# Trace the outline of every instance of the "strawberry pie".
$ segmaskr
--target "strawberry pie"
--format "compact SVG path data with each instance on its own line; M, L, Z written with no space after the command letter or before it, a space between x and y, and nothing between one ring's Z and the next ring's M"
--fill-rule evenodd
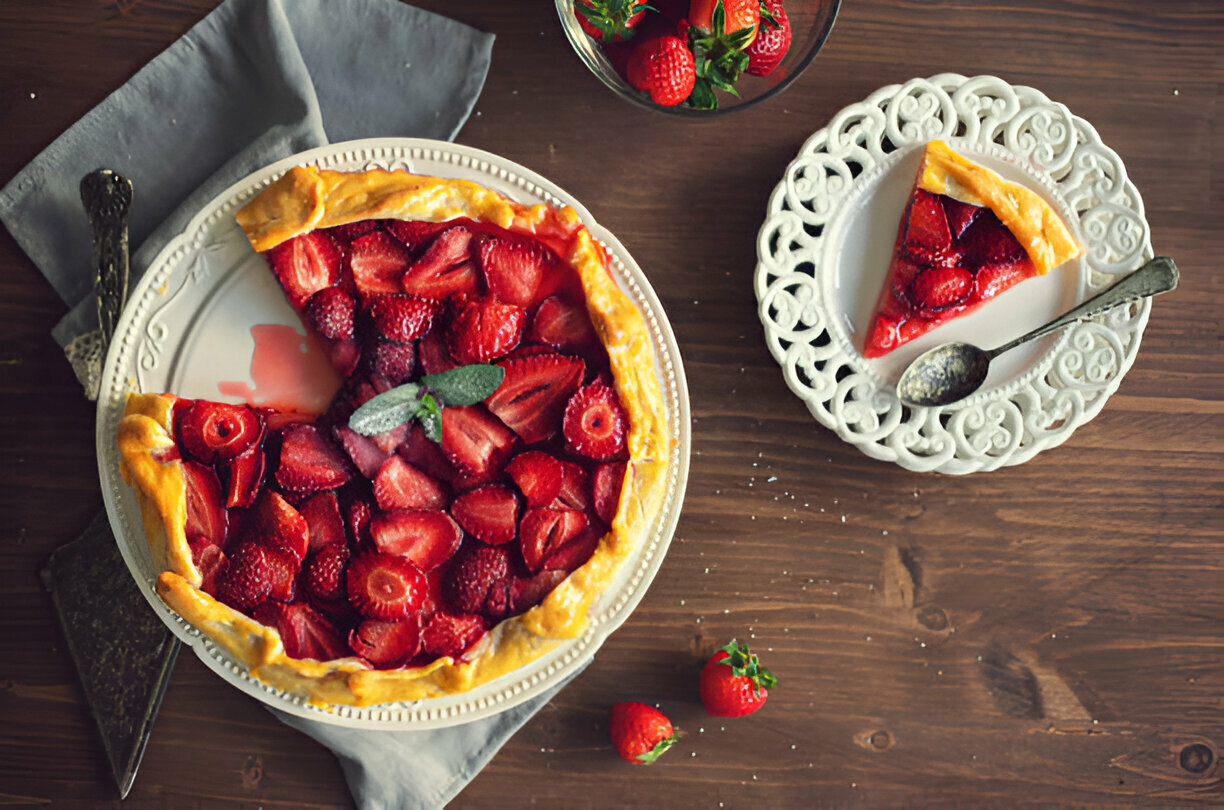
M662 508L668 437L645 320L613 280L603 251L571 209L521 205L475 183L380 170L345 173L300 166L264 189L238 212L237 221L345 382L326 413L310 415L154 393L131 393L117 433L123 476L136 491L163 601L267 684L324 705L363 705L435 697L467 690L521 667L583 631L591 602L606 589Z
M1042 197L959 155L940 140L926 143L913 190L903 213L889 270L866 335L864 356L877 358L954 318L971 311L1025 279L1042 274L1080 255L1083 250L1061 218Z

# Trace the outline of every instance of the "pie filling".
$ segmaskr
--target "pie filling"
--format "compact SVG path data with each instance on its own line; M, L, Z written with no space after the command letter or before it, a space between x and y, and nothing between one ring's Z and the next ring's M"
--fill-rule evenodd
M592 595L604 586L656 506L663 433L654 413L658 399L643 323L611 280L601 253L575 218L510 205L513 217L490 214L484 190L436 180L459 198L462 215L439 221L398 218L433 206L433 190L411 189L412 202L382 216L304 223L261 244L251 218L238 217L305 323L319 338L345 383L325 413L315 416L155 394L133 394L118 435L125 477L136 486L156 563L164 569L158 590L171 606L247 662L256 676L322 701L360 704L464 690L546 652L535 637L576 635ZM448 403L442 394L431 400L435 419L393 414L375 430L353 418L358 407L402 395L417 406L439 373L480 366L500 368L500 384L477 402ZM404 183L404 173L375 172L357 176L318 172L331 192L364 176L375 189ZM304 179L293 172L279 184L274 207L298 206ZM384 672L391 678L363 683L362 672ZM634 505L621 509L626 480Z

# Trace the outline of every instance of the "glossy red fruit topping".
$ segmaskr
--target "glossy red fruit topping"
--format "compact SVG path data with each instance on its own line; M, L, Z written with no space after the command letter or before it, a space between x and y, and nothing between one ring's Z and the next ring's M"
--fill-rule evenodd
M311 296L320 290L335 285L339 279L342 259L341 251L334 239L325 231L313 231L288 240L267 251L266 258L271 269L278 279L292 306L297 310L301 310Z
M961 238L961 246L966 262L975 266L997 263L1015 263L1028 261L1028 255L1024 248L1011 232L1000 222L995 214L990 209L982 209L971 225L966 229Z
M548 344L564 351L581 352L593 346L596 340L596 334L584 305L568 302L560 296L551 296L542 300L534 315L527 336L529 340Z
M228 485L225 505L230 508L239 507L249 507L255 500L262 486L266 462L263 446L255 443L245 451L227 462Z
M992 298L1027 277L1027 264L1021 260L1017 262L996 262L983 264L979 266L975 275L976 288L978 297L985 299Z
M329 602L336 602L344 599L346 595L346 570L351 554L347 546L342 543L337 543L321 547L310 556L303 566L302 573L302 582L307 593L314 598Z
M247 406L195 400L180 415L178 427L180 444L196 459L207 464L227 460L241 454L262 439L264 428L263 420L255 410Z
M608 462L600 465L596 468L592 477L593 505L596 514L604 523L610 525L615 517L627 466L625 462Z
M373 492L380 509L387 511L399 509L421 509L436 510L444 508L450 500L446 489L438 482L397 455L391 455L381 465L373 481Z
M494 613L505 612L495 609L500 605L503 609L508 608L506 592L509 582L509 555L503 547L478 545L464 548L454 561L443 582L444 596L451 607L462 613L482 613L487 611L490 598L494 601Z
M333 429L336 437L354 465L361 475L367 479L373 479L389 455L374 439L358 433L345 425L339 425Z
M406 557L368 550L350 561L346 577L349 601L363 615L373 618L387 620L397 620L405 618L420 608L427 589L426 576Z
M526 320L526 313L521 307L510 304L502 304L490 299L466 302L456 313L451 323L448 335L448 344L450 356L461 365L486 362L502 356L517 346L522 337Z
M385 228L398 240L414 251L422 249L442 231L452 227L453 223L449 222L435 222L408 220L388 220Z
M304 311L308 322L319 335L332 340L346 339L353 337L354 319L354 301L348 293L339 287L328 287L315 293L307 302Z
M562 486L563 472L562 463L549 454L539 451L528 451L515 456L506 467L506 471L524 496L529 507L549 506L558 496Z
M278 484L285 489L297 493L306 494L341 486L351 478L353 473L346 454L326 435L312 424L299 424L288 427L283 431L279 464L274 476Z
M478 406L446 406L442 412L442 447L452 462L465 473L478 479L494 475L502 469L506 457L514 442L514 434L486 410Z
M193 562L200 574L202 580L200 589L208 593L216 593L217 576L224 568L228 561L226 555L219 546L206 543L198 544L190 544L193 555Z
M377 514L371 519L369 532L372 542L379 551L408 559L419 569L424 572L432 571L451 557L459 547L462 539L462 532L458 524L445 512L433 510L397 510Z
M318 549L329 545L342 544L346 542L344 523L340 510L338 500L334 492L328 491L310 497L299 506L298 510L308 527L309 549Z
M761 20L756 38L743 50L749 57L745 72L752 75L763 76L771 74L783 60L790 47L792 36L791 26L781 0L761 0Z
M382 296L374 300L368 309L376 332L387 340L406 342L419 338L431 329L439 307L437 301L404 294Z
M371 619L365 620L349 634L349 647L357 654L378 668L395 668L405 663L419 651L421 644L421 629L419 616L414 615L402 620L393 622Z
M381 220L370 219L349 223L331 227L328 232L342 243L346 243L364 235L380 229Z
M290 553L269 540L262 540L268 567L268 575L270 587L268 594L269 598L277 601L288 602L293 600L296 589L296 578L301 566L301 561Z
M356 368L361 359L361 349L356 340L350 338L332 341L323 340L323 348L330 364L341 378L347 379Z
M374 372L385 379L393 386L409 381L413 378L416 367L416 346L412 344L404 344L392 342L378 342L372 352L372 358L371 365Z
M414 423L409 429L396 451L411 464L437 480L449 482L453 480L456 473L455 468L440 444L429 439L419 423Z
M587 517L583 512L569 509L538 508L527 510L520 523L520 539L523 557L529 569L535 572L542 570L548 557L566 543L578 536L587 526Z
M491 545L499 545L514 540L517 530L518 500L514 493L505 487L497 484L489 484L464 493L455 499L450 508L451 517L467 532L478 539Z
M965 231L974 220L984 209L978 206L962 202L944 194L942 200L951 234L954 239L960 239Z
M385 232L377 231L355 239L350 245L348 261L355 286L367 298L383 294L403 292L401 281L403 275L412 263L412 254L404 244Z
M459 365L450 355L446 333L440 329L435 329L426 334L419 342L418 346L419 360L422 371L426 374L433 374L452 369Z
M309 545L309 527L307 521L296 508L277 492L269 489L263 492L252 509L244 528L246 535L257 539L261 539L288 552L299 560L305 558Z
M685 101L693 91L696 80L696 69L694 56L684 41L674 36L663 36L636 44L630 55L626 68L626 78L633 88L648 95L653 102L662 106L675 106Z
M906 242L933 252L945 250L951 246L952 238L945 210L938 196L918 189L911 200L909 214L906 224L904 238Z
M402 291L425 298L443 300L454 295L470 295L478 292L478 277L472 257L472 231L465 226L453 226L439 233L402 277Z
M456 659L461 658L462 654L484 636L486 631L485 619L478 614L455 614L444 612L436 612L424 627L422 633L422 645L425 652L437 657L446 656Z
M213 545L224 546L227 538L227 513L223 505L221 487L214 470L210 467L190 461L182 461L186 493L186 510L185 533L188 538L200 538Z
M567 508L587 513L591 507L591 497L590 479L585 469L580 465L572 461L562 460L562 485L557 498L551 505L555 508Z
M569 572L562 570L544 570L530 577L517 577L512 580L509 587L509 605L511 614L515 615L525 612L538 604L563 581Z
M545 558L541 565L542 570L559 570L568 573L575 570L590 559L599 543L602 533L592 526L588 527L554 550Z
M266 601L272 588L271 569L264 546L251 541L240 543L229 555L227 565L217 575L215 597L220 601L239 610L247 611Z
M301 603L287 604L268 602L256 611L255 616L262 623L277 629L286 652L290 657L301 660L309 659L326 661L349 656L350 651L336 627L323 615L309 606Z
M579 358L552 353L522 357L497 363L506 372L502 382L494 394L485 400L489 410L520 437L527 445L549 438L555 432L570 396L578 389L585 371L585 363Z
M559 261L555 254L539 241L509 236L494 236L481 241L479 252L480 263L490 294L498 301L527 309L535 303L537 291L545 275L551 275Z
M346 526L353 541L358 547L365 547L370 541L370 525L374 516L374 506L365 500L357 499L349 504L346 513Z
M973 286L973 275L967 270L961 267L929 267L917 275L909 285L909 299L915 307L924 313L931 314L955 305L965 300Z
M568 446L580 454L593 459L607 459L618 455L624 451L628 424L628 418L613 389L604 383L596 382L581 389L571 398L566 406L562 426Z

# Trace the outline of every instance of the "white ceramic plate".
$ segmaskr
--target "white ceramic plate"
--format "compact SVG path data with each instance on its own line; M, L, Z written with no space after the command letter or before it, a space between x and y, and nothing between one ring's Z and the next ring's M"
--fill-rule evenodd
M678 348L661 305L633 258L575 199L539 175L492 154L444 142L404 139L379 139L336 144L300 154L263 169L228 189L196 216L182 234L168 244L132 292L107 356L99 402L96 445L105 504L123 557L150 605L181 640L228 682L284 712L348 726L381 729L442 727L489 716L535 696L573 675L636 607L660 566L677 522L686 482L690 448L688 396ZM644 313L651 338L669 426L677 441L668 466L668 491L663 512L610 588L591 606L589 625L583 634L520 670L458 696L361 708L337 706L326 712L252 678L244 667L168 608L154 592L155 576L134 495L121 479L114 436L128 391L171 392L184 396L237 401L224 393L252 385L253 327L272 323L304 330L260 256L254 253L232 216L248 199L293 166L311 164L331 169L400 168L423 174L474 180L525 204L540 202L574 207L595 237L609 247L616 279ZM322 409L330 393L327 375L279 382L275 395Z
M1153 256L1142 203L1118 156L1103 144L1092 126L1032 88L1012 86L997 77L945 74L886 87L835 115L829 125L808 139L772 194L759 236L755 289L767 343L788 384L819 422L870 456L914 470L961 474L1021 463L1067 439L1078 426L1095 417L1133 363L1150 310L1150 300L1113 311L1007 353L994 362L984 387L970 398L944 408L909 408L897 399L894 386L903 368L922 351L953 339L993 348L1047 321L1104 288ZM1085 256L1036 279L1025 281L995 300L874 361L861 356L863 335L888 267L897 226L915 176L921 145L942 138L958 151L1037 192L1055 206L1085 246Z

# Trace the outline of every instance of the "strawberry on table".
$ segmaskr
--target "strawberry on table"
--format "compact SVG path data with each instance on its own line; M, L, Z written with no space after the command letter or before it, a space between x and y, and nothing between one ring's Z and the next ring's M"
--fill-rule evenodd
M653 102L662 106L675 106L688 99L693 90L696 79L696 65L693 53L684 41L674 36L662 36L657 38L644 41L634 47L626 67L626 78L634 89L647 94Z
M777 687L777 680L769 670L760 664L757 655L750 652L747 644L738 644L734 639L708 659L700 673L699 690L701 701L709 715L724 717L741 717L756 711L765 703L770 689Z
M612 706L609 716L609 733L618 754L627 761L636 765L650 764L674 745L681 733L662 712L648 705L636 702L621 702Z
M576 0L575 5L576 18L585 33L602 42L618 42L631 38L635 32L635 28L645 15L648 5L648 0Z
M778 66L786 55L792 40L792 30L782 0L760 0L761 8L761 18L756 38L745 49L749 59L745 72L757 76L765 76L771 74Z

